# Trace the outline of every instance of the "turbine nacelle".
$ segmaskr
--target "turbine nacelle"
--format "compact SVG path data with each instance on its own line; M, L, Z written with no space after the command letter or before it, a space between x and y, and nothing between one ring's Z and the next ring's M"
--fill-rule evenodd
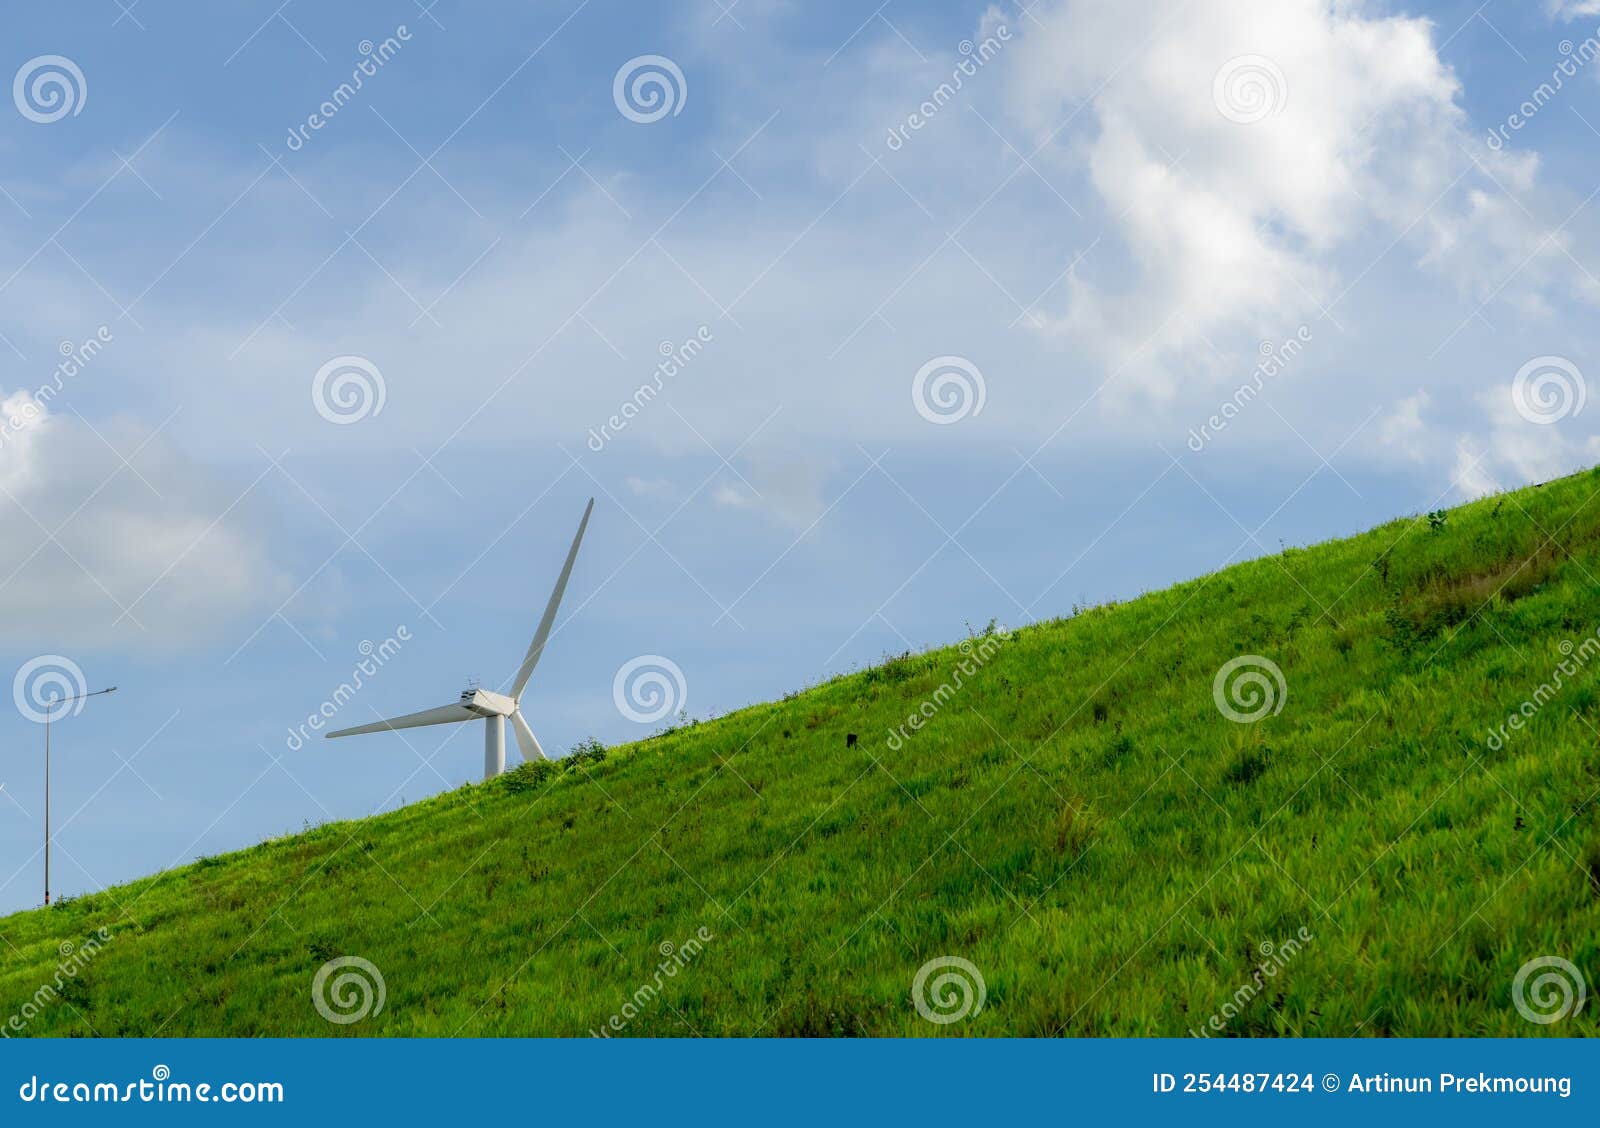
M518 704L515 698L481 689L463 691L459 704L481 717L508 717L517 711Z
M524 760L548 759L520 708L520 699L546 645L594 504L592 497L585 510L557 581L524 659L513 679L509 695L472 687L462 693L457 703L326 734L331 738L482 719L485 723L485 779L493 778L505 770L504 740L505 722L510 719L516 740Z

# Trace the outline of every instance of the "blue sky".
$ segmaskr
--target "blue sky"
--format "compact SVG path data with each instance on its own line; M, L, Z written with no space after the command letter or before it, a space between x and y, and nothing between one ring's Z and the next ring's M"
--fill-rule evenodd
M56 656L89 687L122 686L57 728L55 889L76 893L334 818L358 817L477 778L483 754L476 724L294 747L287 734L350 679L366 643L410 635L338 715L348 725L451 701L471 677L500 687L520 660L586 498L599 500L556 633L524 705L548 749L648 734L615 703L614 676L636 656L663 655L682 670L689 714L714 715L985 624L1030 622L1595 461L1584 374L1596 368L1600 4L1169 1L844 5L747 0L657 5L572 0L489 11L458 3L245 4L205 13L157 0L18 12L7 40L14 101L0 117L0 516L0 667ZM42 731L19 708L0 723L0 911L39 901ZM664 75L663 103L629 101L629 76Z

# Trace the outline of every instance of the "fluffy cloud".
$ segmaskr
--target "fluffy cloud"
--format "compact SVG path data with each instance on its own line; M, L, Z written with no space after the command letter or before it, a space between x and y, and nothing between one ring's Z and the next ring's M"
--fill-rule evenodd
M1427 426L1421 415L1430 403L1430 397L1426 390L1418 389L1415 393L1400 400L1378 425L1378 435L1381 443L1413 462L1422 462L1428 453L1426 448Z
M1164 397L1196 369L1194 357L1213 336L1231 331L1269 338L1339 302L1350 272L1366 273L1360 260L1341 274L1336 254L1346 248L1409 242L1414 254L1477 301L1497 293L1514 267L1536 260L1511 296L1532 310L1565 250L1548 229L1501 194L1531 189L1537 160L1491 153L1475 142L1458 101L1459 81L1437 55L1432 25L1425 19L1375 14L1370 5L1319 0L1244 0L1202 5L1153 0L1111 6L1065 0L1028 28L1011 67L1013 108L1069 164L1085 161L1111 226L1130 256L1132 279L1118 286L1092 282L1087 268L1072 274L1068 302L1049 330L1115 359L1150 353L1141 375L1148 391Z
M55 407L47 393L21 391L0 397L0 508L8 532L0 541L0 586L8 613L0 619L0 640L40 648L64 645L176 646L203 639L270 600L280 601L288 588L242 515L248 504L237 488L222 489L148 427L124 422L91 423Z
M1476 398L1488 422L1482 435L1463 436L1457 446L1458 487L1470 496L1504 485L1511 488L1529 482L1544 481L1573 472L1596 461L1600 454L1600 436L1573 437L1560 418L1537 423L1518 407L1516 392L1502 386L1484 390Z
M1451 480L1456 492L1467 499L1532 482L1550 480L1593 464L1600 456L1600 436L1580 435L1574 419L1581 412L1585 396L1583 378L1569 362L1539 365L1532 373L1532 384L1520 378L1482 388L1464 400L1474 417L1445 423L1426 418L1432 400L1423 389L1399 401L1378 425L1379 438L1389 452L1417 462L1435 460L1451 466Z
M783 524L803 528L816 521L826 508L823 486L834 466L794 453L758 452L746 460L746 470L737 478L729 478L716 486L712 494L714 502L724 507L762 512Z
M1436 418L1434 397L1422 389L1397 400L1373 427L1386 457L1450 468L1450 483L1464 499L1535 482L1545 482L1594 464L1600 457L1600 436L1587 434L1581 418L1587 398L1587 384L1577 366L1561 357L1542 357L1525 365L1519 373L1455 398L1450 418Z

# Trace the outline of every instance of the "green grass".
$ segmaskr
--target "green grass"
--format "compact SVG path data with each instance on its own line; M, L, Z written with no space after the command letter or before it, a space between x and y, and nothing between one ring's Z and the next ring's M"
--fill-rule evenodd
M1512 1001L1516 971L1535 956L1563 956L1600 989L1600 653L1582 647L1600 626L1600 476L1592 472L1308 549L1289 549L1134 601L925 654L904 655L776 702L679 729L547 775L527 769L368 820L335 824L0 922L0 1025L56 977L62 943L110 934L25 1024L26 1035L581 1035L600 1028L648 983L621 1032L630 1035L1182 1035L1226 1008L1229 1035L1593 1035L1595 1003L1551 1026L1524 1021ZM348 954L371 960L387 984L384 1009L352 1025L329 1025L312 1005L312 979L327 959ZM1213 700L1213 675L1238 655L1263 655L1281 668L1288 690L1280 711L1248 724L1227 720ZM986 982L983 1008L948 1026L923 1020L911 998L917 969L941 955L969 959ZM1492 741L1489 733L1535 697L1532 720ZM937 703L922 729L890 737L925 701Z

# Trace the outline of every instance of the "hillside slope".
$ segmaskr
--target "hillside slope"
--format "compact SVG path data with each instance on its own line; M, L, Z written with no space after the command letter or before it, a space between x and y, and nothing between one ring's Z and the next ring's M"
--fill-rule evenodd
M1558 955L1600 987L1600 640L1600 475L1592 472L1305 550L1290 550L1120 605L887 663L776 702L682 728L542 778L528 769L369 820L336 824L0 922L0 1020L32 1008L18 1033L37 1035L869 1034L873 1035L1492 1034L1595 1033L1594 1004L1547 1026L1520 1017L1512 983L1529 959ZM384 1005L352 1025L329 1023L312 1000L318 968L343 955L367 959L384 981ZM917 973L938 956L965 959L983 980L983 1005L951 1024L926 1020L963 1009L953 967ZM321 983L334 1006L363 1009L353 984Z

